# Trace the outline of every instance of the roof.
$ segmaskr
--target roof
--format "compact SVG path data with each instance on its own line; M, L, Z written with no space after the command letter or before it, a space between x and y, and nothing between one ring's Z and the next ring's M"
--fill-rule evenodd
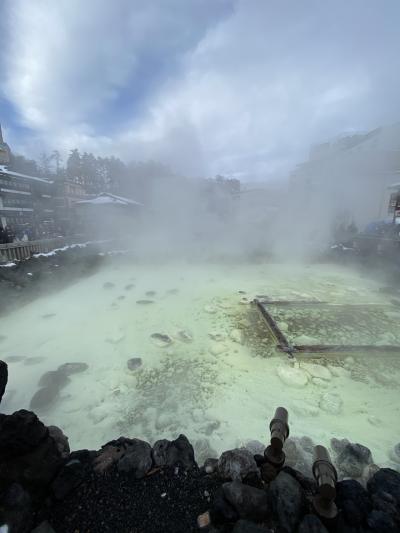
M15 177L20 177L26 179L37 181L49 184L55 183L53 181L42 178L32 176L12 171L8 170L5 166L1 165L0 166L0 173L8 175Z
M132 205L142 206L143 204L133 200L108 193L100 193L97 197L87 200L82 200L75 202L75 205L120 205L127 206Z

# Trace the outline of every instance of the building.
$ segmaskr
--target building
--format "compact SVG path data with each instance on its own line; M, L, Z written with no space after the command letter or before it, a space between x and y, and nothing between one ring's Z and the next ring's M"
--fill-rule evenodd
M370 221L384 216L387 208L387 186L399 179L400 167L400 123L375 129L369 132L343 136L326 143L312 147L308 161L297 166L291 177L289 192L291 197L288 206L299 213L306 208L307 215L312 213L331 221L336 217L348 218L354 221L357 225L362 226Z
M10 150L8 145L4 142L2 133L1 124L0 125L0 165L5 165L9 164L10 160Z
M74 204L77 217L83 228L92 236L106 238L117 237L126 235L127 229L131 229L134 222L138 223L140 215L142 211L143 204L131 199L126 198L103 192L97 196L93 196L84 200L78 201Z
M76 211L75 206L76 202L83 200L88 197L82 184L78 183L72 179L64 178L65 179L60 179L55 182L55 195L54 202L57 226L61 229L64 234L71 234L79 231L79 216Z
M0 225L4 228L7 226L12 228L15 234L26 232L33 235L38 238L44 235L54 232L53 182L37 177L31 176L8 170L5 166L0 166Z

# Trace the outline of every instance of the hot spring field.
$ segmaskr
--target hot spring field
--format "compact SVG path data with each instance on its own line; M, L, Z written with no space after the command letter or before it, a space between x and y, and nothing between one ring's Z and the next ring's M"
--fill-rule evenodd
M400 412L400 355L374 352L317 357L304 356L293 361L275 349L275 341L251 301L257 296L278 300L318 300L333 304L358 304L360 309L290 306L272 309L276 320L291 342L298 344L349 344L400 345L400 309L382 289L382 284L363 277L349 269L324 265L290 267L282 265L198 265L183 263L156 266L116 262L62 290L40 298L0 319L0 357L9 363L9 384L1 406L6 414L22 408L29 409L31 400L40 388L50 385L50 391L35 397L33 408L46 424L60 426L69 438L72 449L95 448L121 435L142 438L152 443L159 438L174 438L182 432L193 442L198 461L251 440L267 443L269 421L277 405L285 406L289 410L291 435L311 437L314 442L330 446L331 437L348 439L369 446L378 465L393 465L390 449L399 442ZM85 363L78 372L66 375L54 385L60 374L45 374L71 362ZM362 304L374 304L364 309Z

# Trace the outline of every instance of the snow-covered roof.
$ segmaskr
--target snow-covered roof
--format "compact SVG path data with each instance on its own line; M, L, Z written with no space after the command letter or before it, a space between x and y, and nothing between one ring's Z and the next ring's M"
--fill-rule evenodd
M142 206L143 204L133 200L108 193L100 193L97 197L87 200L82 200L75 202L75 205L125 205L123 206L133 205Z
M53 181L42 178L32 176L12 171L8 170L4 165L0 165L0 173L8 175L15 177L20 177L26 179L37 181L50 184L54 183Z

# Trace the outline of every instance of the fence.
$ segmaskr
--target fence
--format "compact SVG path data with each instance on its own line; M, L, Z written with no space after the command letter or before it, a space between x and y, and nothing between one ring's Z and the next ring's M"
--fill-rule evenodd
M5 244L0 244L0 263L3 261L8 261L19 260L28 258L35 253L46 253L58 248L65 246L73 242L82 242L82 240L75 237L73 240L62 237L32 241L24 241Z

